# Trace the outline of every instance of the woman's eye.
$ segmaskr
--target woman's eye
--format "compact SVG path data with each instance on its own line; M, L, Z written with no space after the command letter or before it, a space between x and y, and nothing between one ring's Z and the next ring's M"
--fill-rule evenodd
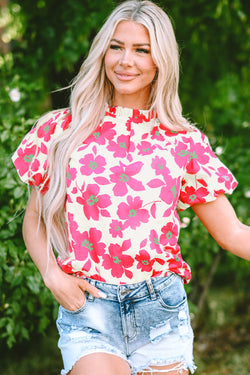
M136 51L140 53L144 53L148 54L151 52L147 49L141 48L137 48L137 50Z
M121 47L118 45L112 45L111 43L110 48L110 49L117 50L119 50Z

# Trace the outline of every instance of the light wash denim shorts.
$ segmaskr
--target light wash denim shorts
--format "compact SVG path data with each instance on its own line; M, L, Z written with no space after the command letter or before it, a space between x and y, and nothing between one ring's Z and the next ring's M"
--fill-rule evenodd
M176 363L175 370L179 372L184 369L189 369L192 374L196 370L193 361L193 332L191 328L186 294L181 276L174 274L167 277L155 277L141 283L122 285L112 285L90 279L85 279L107 295L106 299L95 298L87 292L84 305L76 311L70 311L60 306L57 324L60 336L58 344L61 351L64 364L64 368L60 374L66 375L80 358L89 354L102 352L119 356L128 362L131 368L131 374L135 375L139 372L147 371L153 374L156 370L152 370L151 366L164 366Z

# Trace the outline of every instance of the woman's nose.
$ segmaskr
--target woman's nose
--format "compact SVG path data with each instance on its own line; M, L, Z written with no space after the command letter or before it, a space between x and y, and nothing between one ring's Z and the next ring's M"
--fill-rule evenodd
M120 65L127 66L132 66L133 64L133 55L131 51L127 50L124 49L122 52L120 59Z

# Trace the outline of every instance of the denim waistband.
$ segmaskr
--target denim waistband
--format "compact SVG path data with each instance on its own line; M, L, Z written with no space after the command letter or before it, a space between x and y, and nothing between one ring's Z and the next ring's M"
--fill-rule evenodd
M122 285L109 284L96 280L89 278L84 279L99 289L99 290L107 295L107 300L110 300L122 302L129 299L139 299L149 295L152 300L154 300L157 298L156 293L163 288L170 286L173 281L178 277L181 279L177 274L172 273L171 275L164 277L156 277L150 278L142 282L133 284L120 284ZM88 294L88 299L93 301L94 297L92 295Z

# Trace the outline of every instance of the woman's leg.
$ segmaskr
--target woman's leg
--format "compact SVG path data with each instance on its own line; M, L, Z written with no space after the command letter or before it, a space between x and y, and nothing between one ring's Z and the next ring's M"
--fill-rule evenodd
M131 375L131 372L129 364L121 358L115 355L104 353L93 353L95 354L90 354L83 357L78 361L76 363L68 375L95 375L99 374L104 375Z
M136 375L181 375L188 375L189 373L189 371L185 369L182 363L178 363L176 364L165 366L150 366L154 371L148 371L148 370L145 372L139 373ZM158 369L161 370L158 372L154 372Z

